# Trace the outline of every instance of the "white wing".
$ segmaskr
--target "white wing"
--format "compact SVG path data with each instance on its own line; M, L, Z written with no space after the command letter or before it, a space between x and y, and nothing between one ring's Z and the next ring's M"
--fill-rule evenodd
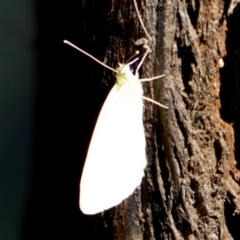
M81 180L80 187L80 207L83 213L88 214L94 214L105 210L117 205L130 195L131 195L137 186L139 186L144 175L144 169L147 163L145 149L145 137L142 117L143 113L142 92L142 88L141 84L126 82L118 91L116 83L110 92L103 106L97 121L89 148Z

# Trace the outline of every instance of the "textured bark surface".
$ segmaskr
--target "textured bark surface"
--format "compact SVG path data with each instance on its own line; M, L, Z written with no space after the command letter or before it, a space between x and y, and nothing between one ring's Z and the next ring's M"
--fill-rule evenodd
M161 109L146 102L144 121L146 130L148 167L141 186L135 191L133 195L116 208L106 212L102 215L94 217L87 223L95 230L89 234L96 239L132 239L136 240L145 239L233 239L226 224L225 213L225 204L227 200L235 204L235 214L240 212L240 174L236 166L235 153L235 130L230 121L225 121L220 113L222 103L220 97L221 83L222 79L220 75L224 60L227 54L226 44L227 40L228 8L227 4L222 0L204 1L183 1L171 0L167 1L147 0L141 0L138 4L144 23L152 38L149 44L152 50L141 71L142 77L149 77L162 74L166 74L164 79L144 84L145 95L150 97L168 106L169 110ZM86 26L89 42L95 48L105 52L106 62L111 66L116 66L117 62L125 62L134 50L133 40L146 36L141 27L134 8L133 1L121 0L112 0L104 4L100 1L86 1L86 12L92 15L87 15ZM106 70L104 81L108 82L108 74Z

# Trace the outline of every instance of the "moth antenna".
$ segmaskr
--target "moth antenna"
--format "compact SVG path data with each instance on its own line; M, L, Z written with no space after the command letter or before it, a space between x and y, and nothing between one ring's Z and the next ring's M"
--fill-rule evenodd
M149 39L150 40L152 41L152 39L149 34L145 27L139 11L136 0L133 0L134 6L137 13L137 15L139 19L140 23L141 24L143 29L145 33Z
M121 71L124 67L124 66L128 65L129 66L138 60L140 58L135 58L135 59L128 63L124 64L122 64ZM133 56L134 56L134 55L133 54Z
M105 64L90 54L86 52L72 43L67 40L62 41L66 44L67 44L81 52L87 56L91 58L95 61L100 64L106 68L107 68L114 72L118 72L116 70Z
M129 65L130 65L137 61L139 58L135 58L135 59L128 63L126 64Z
M141 60L136 69L136 74L143 63L146 57L149 52L149 50L147 49L144 55Z
M129 64L129 65L133 63L131 62L130 61L134 58L133 62L134 60L135 62L135 57L140 54L140 51L136 50L134 54L127 59L126 64ZM138 59L138 58L137 57L137 59ZM129 63L129 62L130 62L131 63Z

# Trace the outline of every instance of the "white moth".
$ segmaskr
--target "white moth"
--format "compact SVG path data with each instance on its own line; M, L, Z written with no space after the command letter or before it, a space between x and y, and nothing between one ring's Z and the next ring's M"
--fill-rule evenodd
M89 147L80 183L80 209L85 214L95 214L106 210L119 204L125 199L130 196L141 183L145 168L147 164L145 149L146 143L143 122L143 98L153 102L167 109L167 107L143 96L143 91L141 82L138 78L138 72L134 75L130 69L130 64L119 64L119 67L115 70L107 66L105 66L116 73L116 82L107 97L104 103L98 118ZM64 42L72 46L87 55L103 65L103 63L97 60L86 52L65 40ZM144 56L139 66L144 61ZM162 77L158 76L151 79Z

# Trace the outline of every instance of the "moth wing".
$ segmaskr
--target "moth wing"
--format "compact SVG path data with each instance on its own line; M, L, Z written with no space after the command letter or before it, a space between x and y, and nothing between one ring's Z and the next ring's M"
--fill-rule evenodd
M108 209L119 204L126 198L131 195L137 186L139 186L144 175L144 168L146 167L145 138L142 116L143 116L142 89L141 84L134 87L127 83L118 90L116 84L111 90L103 106L97 121L92 137L82 175L80 185L80 208L84 214L94 214Z

